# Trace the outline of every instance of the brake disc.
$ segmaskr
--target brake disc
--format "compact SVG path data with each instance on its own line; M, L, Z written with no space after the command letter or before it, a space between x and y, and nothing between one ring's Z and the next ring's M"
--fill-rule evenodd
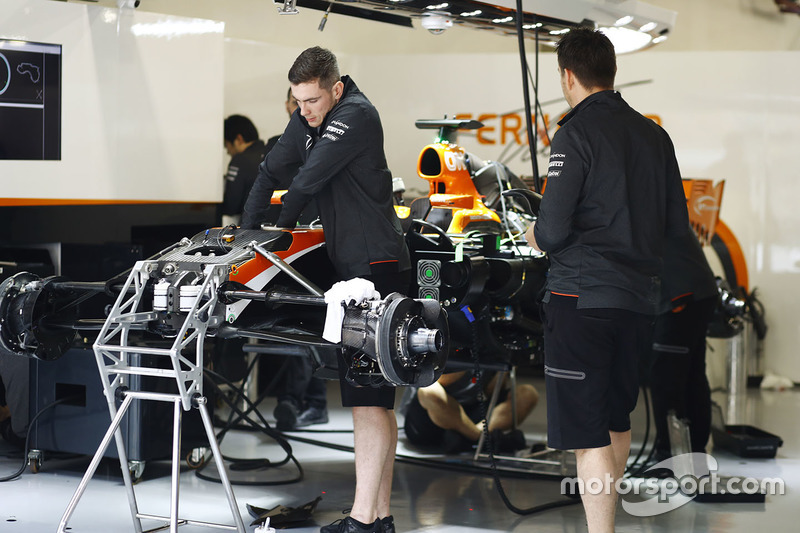
M387 298L388 303L380 317L376 331L377 343L377 361L382 373L388 381L396 385L410 385L424 387L434 383L443 373L449 347L449 335L446 317L443 310L435 315L419 301L401 297L399 298Z

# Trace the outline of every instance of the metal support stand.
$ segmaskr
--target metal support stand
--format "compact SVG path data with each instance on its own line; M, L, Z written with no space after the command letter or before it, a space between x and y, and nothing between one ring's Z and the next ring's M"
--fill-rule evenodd
M506 372L500 370L496 375L496 382L487 410L485 423L487 428L489 427L489 422L493 411L497 404ZM510 389L512 405L512 429L517 429L516 398L516 377L515 366L510 369ZM485 439L486 431L480 433L480 435L473 459L476 461L482 456L481 452L485 443Z
M519 456L495 455L495 459L522 465L514 470L544 475L552 475L562 477L569 475L575 475L575 466L574 453L560 450L546 449L535 453ZM486 425L488 426L491 415L498 401L502 383L506 373L509 373L510 389L510 394L512 405L512 429L517 429L518 424L516 402L516 367L512 366L508 371L498 371L496 383L487 410ZM473 457L474 461L490 458L487 453L482 453L485 442L485 432L482 432Z
M129 345L129 333L131 329L140 329L159 316L156 312L138 312L147 280L157 267L156 262L140 261L133 268L94 345L94 351L111 417L111 423L60 522L58 533L65 533L68 522L111 441L115 439L135 532L143 533L141 519L161 520L168 523L146 531L166 530L167 524L171 533L176 533L179 525L190 524L246 532L222 458L202 391L203 353L203 342L211 314L217 302L217 288L226 275L227 265L208 265L202 273L202 284L188 286L192 290L181 291L180 309L174 311L185 318L170 348L158 348ZM170 515L166 517L139 512L120 425L133 400L173 402L173 435ZM193 408L199 409L205 430L234 521L233 525L220 524L179 518L179 502L182 412ZM128 376L146 376L173 379L178 389L177 394L128 390ZM139 366L133 363L140 353L168 357L172 368L164 369ZM118 410L116 405L117 399L122 401Z

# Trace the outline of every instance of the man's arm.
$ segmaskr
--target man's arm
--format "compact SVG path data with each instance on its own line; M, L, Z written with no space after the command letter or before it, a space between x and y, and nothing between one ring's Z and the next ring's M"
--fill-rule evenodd
M223 199L221 211L222 215L240 215L251 185L254 181L257 173L257 169L248 158L242 155L237 155L232 158L225 176L225 182Z
M223 201L221 207L221 213L224 215L231 215L236 214L236 198L241 198L242 188L238 185L242 182L237 182L239 171L238 164L234 157L229 164L224 179Z
M532 241L537 250L551 252L561 248L570 236L573 218L585 177L585 160L580 139L570 137L570 131L558 130L551 144L551 155L549 161L546 189L542 197L537 223L528 229L532 234Z
M529 245L536 250L542 252L543 250L539 246L536 240L535 235L535 228L536 222L534 221L528 228L525 234L525 238Z

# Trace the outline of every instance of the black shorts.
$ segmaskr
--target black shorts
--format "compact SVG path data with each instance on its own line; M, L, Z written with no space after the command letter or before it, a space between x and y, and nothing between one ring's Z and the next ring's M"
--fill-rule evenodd
M549 302L543 305L548 442L549 447L560 449L581 449L602 447L610 444L609 431L622 432L630 430L630 414L635 407L638 396L638 361L642 354L652 348L653 317L622 309L576 309L577 298L551 294Z
M377 387L358 387L349 383L345 378L349 362L345 360L343 353L340 351L338 363L342 403L343 407L370 406L383 407L387 409L394 409L396 387L388 384ZM383 299L394 291L406 295L409 287L411 271L407 270L402 272L393 271L391 269L381 272L374 272L369 276L360 276L372 282Z

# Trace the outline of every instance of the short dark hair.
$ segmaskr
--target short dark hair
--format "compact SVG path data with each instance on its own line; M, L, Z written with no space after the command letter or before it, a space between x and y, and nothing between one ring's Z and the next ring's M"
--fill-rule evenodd
M233 142L240 133L245 143L257 140L259 136L257 129L250 119L242 115L232 115L224 120L224 141Z
M336 56L329 50L317 46L304 50L296 59L289 71L288 76L289 82L293 85L297 85L303 83L308 83L318 80L320 88L328 90L332 88L335 83L340 80L340 75Z
M608 37L599 31L586 28L573 28L560 39L556 46L558 64L561 69L569 69L586 89L598 88L603 89L613 88L617 67L614 47Z

